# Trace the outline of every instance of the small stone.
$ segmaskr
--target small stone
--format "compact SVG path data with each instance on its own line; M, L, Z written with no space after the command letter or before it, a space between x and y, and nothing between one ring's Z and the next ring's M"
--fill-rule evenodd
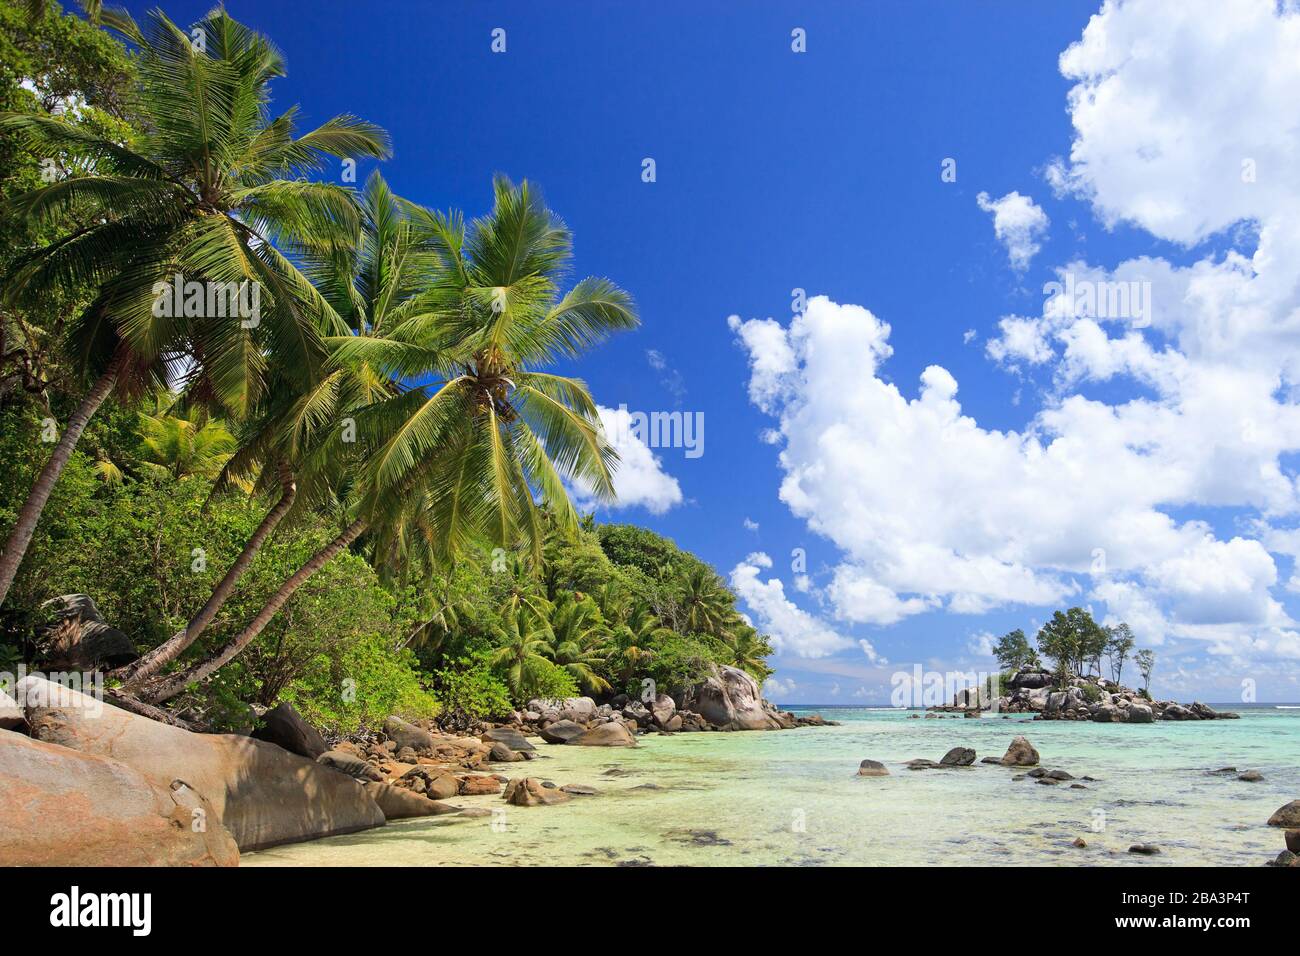
M1082 849L1087 847L1086 841L1081 837L1076 837L1072 843L1073 847Z
M1128 852L1133 854L1144 855L1153 855L1160 854L1161 850L1158 846L1150 844L1134 844L1129 847Z

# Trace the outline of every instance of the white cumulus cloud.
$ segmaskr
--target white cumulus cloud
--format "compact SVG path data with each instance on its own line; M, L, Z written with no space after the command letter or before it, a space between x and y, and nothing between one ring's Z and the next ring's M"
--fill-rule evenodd
M997 238L1006 247L1011 266L1016 270L1023 272L1040 249L1039 240L1050 224L1048 216L1030 197L1013 191L993 201L985 191L976 195L979 208L993 216L994 231Z
M632 426L631 413L624 409L612 409L598 405L597 409L607 438L619 453L620 458L614 469L614 483L617 499L614 503L600 503L601 507L616 509L642 507L653 514L662 514L682 502L683 498L678 480L664 470L661 460L636 434ZM575 483L574 494L576 503L581 507L592 508L598 506L591 495L591 487L580 481Z

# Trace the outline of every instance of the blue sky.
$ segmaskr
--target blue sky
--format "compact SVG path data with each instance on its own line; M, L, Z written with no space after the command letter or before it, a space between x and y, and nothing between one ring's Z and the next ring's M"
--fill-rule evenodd
M1295 698L1300 652L1286 586L1296 548L1282 539L1295 522L1289 394L1225 429L1269 436L1259 462L1281 462L1281 477L1265 488L1227 485L1243 460L1226 438L1220 463L1179 453L1208 427L1180 360L1207 354L1196 317L1172 317L1200 260L1227 272L1230 254L1255 255L1260 223L1292 199L1289 185L1238 195L1169 146L1192 149L1197 134L1162 142L1126 103L1161 102L1160 118L1186 114L1212 143L1235 117L1178 95L1199 80L1142 51L1178 11L1157 1L1114 10L1068 77L1059 58L1081 36L1098 2L784 4L496 2L266 4L231 0L231 14L268 34L286 53L290 75L276 86L276 107L301 104L305 125L351 111L389 129L396 152L381 168L398 193L429 206L485 212L494 171L535 181L576 235L576 273L607 275L636 296L644 327L605 346L578 368L603 406L704 413L705 454L689 460L680 448L657 449L660 488L675 480L682 500L601 515L648 525L705 558L749 594L743 606L781 644L773 695L784 702L884 702L896 670L991 669L982 635L1037 626L1060 598L1130 622L1159 655L1156 691L1234 701L1253 679L1260 700ZM1071 262L1109 273L1144 255L1163 264L1127 271L1170 291L1154 329L1099 322L1104 342L1085 349L1080 329L1043 322L1044 284ZM1239 0L1229 29L1205 16L1179 40L1189 61L1213 55L1250 90L1251 71L1295 52L1271 3ZM908 408L883 405L890 384L910 403L933 365L955 379L960 410L977 430L968 454L897 443L897 434L921 434ZM997 449L993 432L1033 433L1071 459L1055 489L989 507L1004 491L982 471L1005 466L1007 485L1040 480L1032 449ZM768 393L753 370L792 339L792 289L827 298L799 332L823 352L800 356ZM1062 423L1040 417L1073 397L1124 414L1132 460L1113 461L1082 413ZM826 365L840 323L888 322L891 354L872 365L855 331L841 340L845 363ZM1257 337L1242 343L1237 371L1287 387L1292 341L1263 348L1286 359L1257 367ZM1110 489L1072 522L1061 518L1115 467L1137 487L1168 480L1169 498ZM1045 222L1019 238L1038 247L1023 269L1011 264L1018 210L998 203L1018 192ZM1117 95L1090 126L1068 91L1110 76ZM1204 157L1208 168L1237 176L1237 156L1296 156L1289 139ZM828 367L841 375L847 404L876 411L845 421L809 376ZM1147 534L1080 530L1112 510L1132 529L1161 514L1170 523ZM854 455L827 470L816 455L847 428ZM181 23L199 18L209 4L166 2L166 12ZM1121 557L1105 577L1086 565L1095 546ZM930 506L964 509L977 535L954 519L927 521ZM785 414L803 433L763 441ZM790 555L804 548L808 575L801 591ZM1252 127L1272 124L1267 84ZM1005 518L1041 504L1054 514L1021 522ZM1132 334L1150 343L1155 359L1119 344ZM999 324L1007 316L1029 317L1018 340ZM781 499L792 473L815 491ZM1289 291L1270 299L1276 317L1292 307ZM791 51L793 29L806 30L806 53ZM495 28L505 29L506 52L490 51ZM645 157L656 161L656 182L641 181ZM956 159L956 182L940 177L944 159ZM909 465L876 470L885 453ZM1012 233L994 232L999 207ZM933 401L952 397L939 376ZM901 492L916 477L920 497ZM1279 234L1293 222L1276 213Z

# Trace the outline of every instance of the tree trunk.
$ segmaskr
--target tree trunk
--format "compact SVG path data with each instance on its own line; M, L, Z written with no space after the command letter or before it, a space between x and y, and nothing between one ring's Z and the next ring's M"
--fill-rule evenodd
M123 365L123 359L119 354L95 383L71 417L50 458L40 472L18 516L0 557L0 605L5 600L29 545L42 512L86 425L116 385Z
M245 629L211 657L177 673L163 676L140 690L137 697L148 703L157 704L170 699L184 690L188 685L205 679L238 655L250 642L258 636L283 605L292 597L296 590L341 551L349 546L367 527L367 521L357 519L337 537L314 555L283 584Z
M280 471L281 497L274 507L270 510L246 544L243 550L214 590L206 603L184 629L134 662L116 671L113 675L121 679L123 689L129 691L176 659L193 644L215 617L271 533L291 507L296 495L296 483L289 469L282 465Z
M144 703L116 690L106 690L105 697L107 702L131 713L186 730L197 731L201 729L190 722L182 719L167 711Z

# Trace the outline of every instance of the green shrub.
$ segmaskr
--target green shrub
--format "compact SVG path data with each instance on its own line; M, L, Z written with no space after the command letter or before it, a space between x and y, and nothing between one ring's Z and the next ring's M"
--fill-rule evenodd
M711 673L715 665L729 663L725 647L718 641L699 635L686 635L672 634L661 639L643 674L634 678L628 690L639 694L642 676L647 676L654 680L657 686L665 691L701 681Z
M579 687L573 676L566 670L548 661L540 661L535 671L529 692L526 696L530 699L535 697L542 698L560 698L579 696Z
M478 720L506 718L511 712L512 707L507 687L492 671L483 654L472 658L460 658L449 662L448 666L432 674L432 693L441 708L443 722L450 726L462 727Z
M415 658L409 650L394 652L389 641L381 635L374 634L319 655L308 672L287 687L280 698L293 704L308 721L326 732L340 735L379 727L387 716L395 715L411 720L436 717L441 709L434 697L424 689L414 668Z

